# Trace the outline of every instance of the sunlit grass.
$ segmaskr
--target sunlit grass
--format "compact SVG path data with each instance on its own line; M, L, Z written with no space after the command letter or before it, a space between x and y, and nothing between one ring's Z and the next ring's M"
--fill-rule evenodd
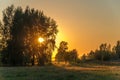
M92 66L88 64L86 65L88 66L83 66L86 64L82 64L82 66L77 66L67 65L61 66L56 64L56 65L40 67L36 66L37 67L0 67L0 80L120 80L120 66L113 66L97 65L93 64Z

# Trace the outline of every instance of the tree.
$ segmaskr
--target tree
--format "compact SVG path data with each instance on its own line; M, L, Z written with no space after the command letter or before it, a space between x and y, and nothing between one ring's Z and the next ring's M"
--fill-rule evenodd
M61 61L65 61L65 56L67 52L68 47L68 43L64 41L61 41L59 46L58 51L55 58L57 62L58 60L58 62Z
M99 60L104 61L112 59L111 58L112 53L111 49L111 45L109 44L108 46L105 42L103 45L102 43L99 47L99 49L94 52L95 51L90 51L92 52L88 53L88 56L87 56L89 60Z
M88 60L94 60L95 58L95 52L91 50L88 54L88 56L87 54Z
M115 51L119 58L120 58L120 41L117 41L117 43L115 47Z
M64 41L61 41L60 45L59 46L58 51L55 58L56 60L56 61L60 62L63 61L67 63L67 62L71 63L72 62L77 62L78 56L77 50L75 49L68 51L67 52L68 48L68 43Z
M9 43L10 39L11 41L10 28L12 27L12 23L14 12L14 6L12 5L8 7L7 6L6 10L3 11L3 23L1 27L1 32L0 33L2 36L1 42L2 44L1 59L3 63L8 63L9 59L8 58L9 55L7 51L8 50L7 47Z
M70 58L69 56L70 59L70 62L76 62L78 58L78 53L76 49L72 49L74 50L71 50L69 54L70 54Z
M112 60L116 60L120 58L119 57L117 53L116 52L116 46L113 46L111 54L111 58Z
M111 55L110 57L111 53L110 43L108 46L105 42L105 44L101 44L99 47L99 51L95 53L97 53L97 56L95 57L99 56L98 59L100 59L102 61L106 60L110 60Z
M84 54L81 56L81 59L84 63L86 60L86 54Z
M2 44L3 46L2 37L2 30L3 26L1 22L0 23L0 51L1 51L3 47Z
M67 62L71 62L69 63L73 62L77 62L78 56L77 50L76 49L72 49L74 50L68 51L65 55L65 61Z
M3 55L2 57L3 59L7 59L7 63L13 65L25 65L30 63L33 65L36 63L42 65L46 64L51 62L51 56L53 51L55 47L55 42L57 31L58 33L56 22L52 19L51 18L44 15L43 11L39 11L34 9L35 8L31 9L27 6L25 10L23 11L21 7L14 8L13 4L12 6L11 6L7 8L3 11L3 24L4 22L3 29L3 39L5 39L6 45L5 49L3 49L3 51L5 50L7 55L8 56L4 56L5 55L4 53L0 53ZM38 40L39 37L43 37L45 41L43 43L39 43Z

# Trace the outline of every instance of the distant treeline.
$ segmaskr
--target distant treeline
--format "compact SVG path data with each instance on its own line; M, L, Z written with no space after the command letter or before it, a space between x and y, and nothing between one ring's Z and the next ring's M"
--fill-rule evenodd
M94 60L105 61L116 60L120 59L120 41L117 41L116 45L112 47L111 46L111 45L106 43L102 43L99 47L99 49L94 50L96 51L91 50L89 53L85 54L82 55L81 60L84 61L89 61Z
M119 60L120 58L120 41L117 41L116 45L112 47L111 48L111 44L103 43L99 46L99 49L94 50L96 51L91 50L89 53L85 54L84 54L79 58L78 59L78 54L76 49L75 49L68 51L68 45L67 47L68 43L64 41L62 41L59 46L58 51L55 58L56 60L56 61L60 62L64 62L63 61L71 63L72 62L76 63L88 61L102 61L100 62L106 61L110 61L111 59L111 61L115 60Z

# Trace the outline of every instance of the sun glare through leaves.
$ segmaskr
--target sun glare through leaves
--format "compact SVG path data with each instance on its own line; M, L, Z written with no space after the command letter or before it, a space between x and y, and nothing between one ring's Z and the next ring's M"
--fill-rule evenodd
M43 41L44 43L44 39L40 37L38 38L38 42L42 43Z

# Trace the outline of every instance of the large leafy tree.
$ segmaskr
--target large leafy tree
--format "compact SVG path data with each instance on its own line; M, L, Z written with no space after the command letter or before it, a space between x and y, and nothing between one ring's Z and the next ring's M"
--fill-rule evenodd
M51 57L53 49L54 51L55 46L55 42L57 31L58 33L56 22L52 19L51 18L44 15L43 11L39 11L34 9L35 8L31 9L28 7L24 10L23 11L21 7L14 8L13 4L12 6L11 6L7 8L3 11L3 30L2 30L4 34L3 33L3 37L5 40L6 46L4 50L3 48L2 58L3 64L4 62L4 61L9 64L15 65L19 64L20 65L25 65L30 63L33 65L36 63L42 65L46 64L44 63L50 63L51 61ZM44 38L44 42L43 43L39 43L38 40L39 37L43 37ZM6 54L8 56L3 56Z

